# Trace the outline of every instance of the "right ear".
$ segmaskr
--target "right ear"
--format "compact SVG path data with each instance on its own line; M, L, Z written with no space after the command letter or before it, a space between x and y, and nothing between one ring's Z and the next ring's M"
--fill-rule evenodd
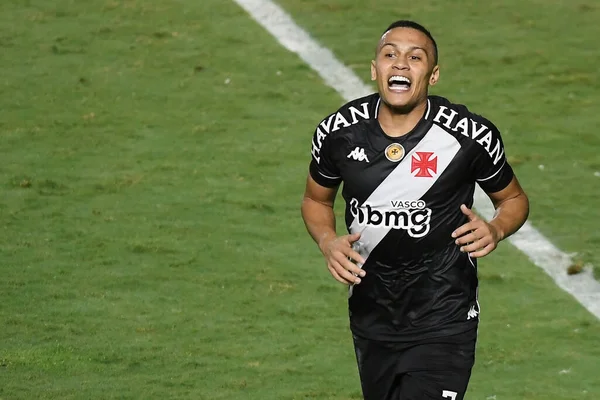
M377 79L377 74L375 60L372 60L371 63L371 80L374 81Z
M438 82L439 78L439 65L436 65L433 70L430 77L429 82L430 85L432 86L436 84Z

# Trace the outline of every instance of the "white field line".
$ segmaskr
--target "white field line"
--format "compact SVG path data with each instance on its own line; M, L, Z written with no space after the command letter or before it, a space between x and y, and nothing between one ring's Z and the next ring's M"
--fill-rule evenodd
M267 30L286 48L295 53L320 75L326 84L334 89L347 101L373 92L372 88L364 84L356 74L337 59L331 51L318 44L309 34L296 24L288 14L270 0L233 0L243 8L261 25ZM519 231L508 239L511 243L525 254L536 265L541 268L555 281L558 286L573 296L588 310L600 319L600 283L595 280L589 268L577 275L569 275L565 272L572 261L570 257L556 247L527 221ZM494 209L489 199L478 186L475 195L475 206L479 213L489 219L493 217Z

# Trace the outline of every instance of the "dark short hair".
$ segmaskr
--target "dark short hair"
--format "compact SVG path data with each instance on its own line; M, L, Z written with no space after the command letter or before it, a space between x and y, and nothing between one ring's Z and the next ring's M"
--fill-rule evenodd
M417 30L421 32L427 36L431 41L433 45L434 51L434 56L435 64L438 65L438 51L437 44L435 40L429 31L425 27L418 23L410 20L399 20L394 22L385 30L383 34L384 34L391 30L395 28L409 28Z

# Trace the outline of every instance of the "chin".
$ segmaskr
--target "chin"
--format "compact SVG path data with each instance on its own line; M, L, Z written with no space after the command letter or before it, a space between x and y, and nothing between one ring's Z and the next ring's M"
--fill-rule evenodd
M423 101L421 97L416 92L410 91L403 93L398 93L386 91L384 92L385 98L382 98L386 104L390 108L395 111L404 113L412 111L416 107ZM426 102L426 94L424 98Z
M405 113L409 112L416 107L417 103L413 99L399 100L394 101L393 99L387 99L388 101L385 101L386 105L394 111Z

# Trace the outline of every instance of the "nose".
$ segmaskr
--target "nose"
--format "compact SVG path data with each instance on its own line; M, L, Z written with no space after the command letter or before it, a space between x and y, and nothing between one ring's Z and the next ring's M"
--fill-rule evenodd
M409 64L405 58L403 57L397 57L393 65L392 64L392 68L399 70L408 70L409 68Z

